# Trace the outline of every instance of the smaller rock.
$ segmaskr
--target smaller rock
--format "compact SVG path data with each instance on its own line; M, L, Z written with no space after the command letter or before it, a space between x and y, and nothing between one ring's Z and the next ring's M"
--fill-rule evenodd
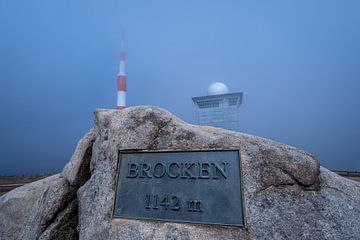
M42 234L38 240L54 239L69 240L78 239L78 233L77 229L78 219L77 213L78 215L78 203L76 199L75 198L66 208L66 209L61 212L56 218L53 222Z
M54 176L51 176L44 179L39 180L34 182L17 188L0 197L0 239L17 239L20 231L24 224L26 218L29 214L46 187L49 180L54 178Z
M90 163L92 152L92 146L95 140L95 133L94 129L91 129L79 142L73 154L71 159L65 166L61 174L61 176L65 178L69 183L70 185L79 187L85 183L89 179L90 175Z
M45 231L50 226L55 223L57 218L67 207L70 202L74 199L76 194L72 191L66 179L57 174L49 181L41 196L32 210L29 214L29 216L26 220L23 228L20 235L20 239L32 240L38 239ZM62 226L57 225L59 229Z

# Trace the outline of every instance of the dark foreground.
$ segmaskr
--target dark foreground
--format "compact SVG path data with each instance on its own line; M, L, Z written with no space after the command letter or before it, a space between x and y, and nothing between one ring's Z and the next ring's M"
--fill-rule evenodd
M51 175L52 174L46 174L44 175L40 175L22 176L24 175L16 176L0 176L0 196L13 189L17 187L19 187L25 184L33 182L44 178Z

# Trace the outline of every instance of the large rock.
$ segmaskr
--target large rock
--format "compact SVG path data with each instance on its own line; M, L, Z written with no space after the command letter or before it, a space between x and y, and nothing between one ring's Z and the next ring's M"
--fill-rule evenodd
M73 220L70 218L75 214L69 213L69 209L77 212L77 206L75 209L72 202L76 201L75 196L76 192L72 190L67 181L63 177L58 174L56 177L50 180L48 185L45 189L35 205L29 213L21 232L20 237L22 239L32 240L41 239L54 239L52 238L47 238L44 236L51 236L48 229L56 229L55 232L60 231L63 227L62 223ZM73 226L69 226L68 232L75 232L73 235L77 235L76 229L77 225L77 220ZM65 239L73 239L73 236L70 237ZM54 230L50 231L54 233ZM46 231L47 233L43 236Z
M24 225L26 217L34 206L41 195L49 180L53 178L52 176L46 179L42 179L26 185L19 187L4 195L0 197L0 239L14 239L18 238L19 233Z
M113 239L360 239L360 184L343 178L321 167L318 160L304 151L279 143L250 135L209 127L191 125L184 122L162 109L151 107L135 107L122 110L95 110L95 126L79 143L71 160L61 174L49 181L32 209L28 210L29 216L21 230L20 239ZM123 219L113 219L112 213L115 191L116 172L119 150L132 149L149 149L153 150L166 149L186 150L195 149L239 149L241 154L246 227L241 228L199 225L195 224ZM6 225L4 230L0 233L0 239L12 230ZM0 200L0 210L4 203Z
M57 174L16 189L6 194L0 198L0 240L5 239L21 239L25 240L40 239L59 239L63 240L68 239L78 239L78 233L77 229L78 221L78 203L76 195L79 187L90 178L90 170L89 166L90 162L92 147L95 137L91 129L79 142L71 159L61 174Z

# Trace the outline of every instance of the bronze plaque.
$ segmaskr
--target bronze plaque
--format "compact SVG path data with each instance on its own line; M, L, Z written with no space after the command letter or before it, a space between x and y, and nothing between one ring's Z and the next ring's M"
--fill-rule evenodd
M143 219L208 224L214 224L234 226L244 226L241 181L241 168L239 150L224 150L214 151L166 151L151 152L145 151L133 152L127 151L119 152L119 158L117 184L113 216L121 218Z

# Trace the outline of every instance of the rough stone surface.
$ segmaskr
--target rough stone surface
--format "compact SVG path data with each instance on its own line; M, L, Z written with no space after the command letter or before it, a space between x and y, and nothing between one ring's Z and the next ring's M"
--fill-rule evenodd
M360 234L358 223L360 216L360 185L340 177L320 167L319 161L310 154L292 147L266 139L216 128L195 126L187 124L162 109L149 107L135 107L121 111L111 110L96 110L95 115L95 131L96 139L92 148L91 177L78 191L79 209L79 233L81 239L250 239L344 239L344 235L349 239L356 239ZM127 149L172 149L179 150L202 149L231 148L240 149L242 162L246 228L235 228L136 220L112 219L112 206L114 199L118 150Z
M95 137L91 129L79 142L71 159L64 169L62 173L44 179L30 184L25 185L6 194L0 198L0 240L5 239L22 239L26 240L37 239L78 239L78 233L77 229L78 221L78 203L76 195L79 187L89 179L90 175L90 163L92 148Z
M92 146L95 139L95 135L93 129L91 129L79 142L73 154L71 159L67 165L64 168L61 174L69 183L70 185L79 187L83 184L89 179L90 175L90 163L92 150Z
M26 220L19 239L180 239L360 239L360 183L345 179L321 167L318 160L310 154L296 148L269 140L249 135L211 127L198 126L187 124L163 109L152 107L134 107L123 110L96 110L94 127L79 143L71 160L60 175L52 178L42 192ZM241 154L246 227L240 228L140 220L112 219L112 208L114 200L118 150L135 149L161 150L224 149L239 149ZM5 226L6 230L0 230L0 238L11 229Z
M58 216L67 207L68 203L74 199L74 193L72 193L69 185L67 181L62 177L58 173L49 183L38 200L36 204L30 212L28 217L25 222L24 227L22 230L20 235L21 239L26 239L30 240L39 238L47 228L52 227L51 225L54 223Z
M16 239L18 236L21 229L24 224L26 217L35 204L41 195L45 187L48 180L42 179L26 185L19 187L4 195L0 197L0 239Z
M56 175L47 181L47 186L39 197L37 202L32 209L28 213L28 217L25 222L24 226L21 230L19 239L29 240L34 239L59 239L63 240L70 239L78 239L78 232L77 228L78 222L78 201L76 196L78 188L88 180L90 176L90 162L93 143L96 137L91 129L79 142L71 159L64 168L61 174Z
M60 212L51 225L49 225L39 238L39 240L52 239L58 239L65 240L78 239L77 222L78 224L78 206L77 201L76 199L69 203L69 205L61 212Z

